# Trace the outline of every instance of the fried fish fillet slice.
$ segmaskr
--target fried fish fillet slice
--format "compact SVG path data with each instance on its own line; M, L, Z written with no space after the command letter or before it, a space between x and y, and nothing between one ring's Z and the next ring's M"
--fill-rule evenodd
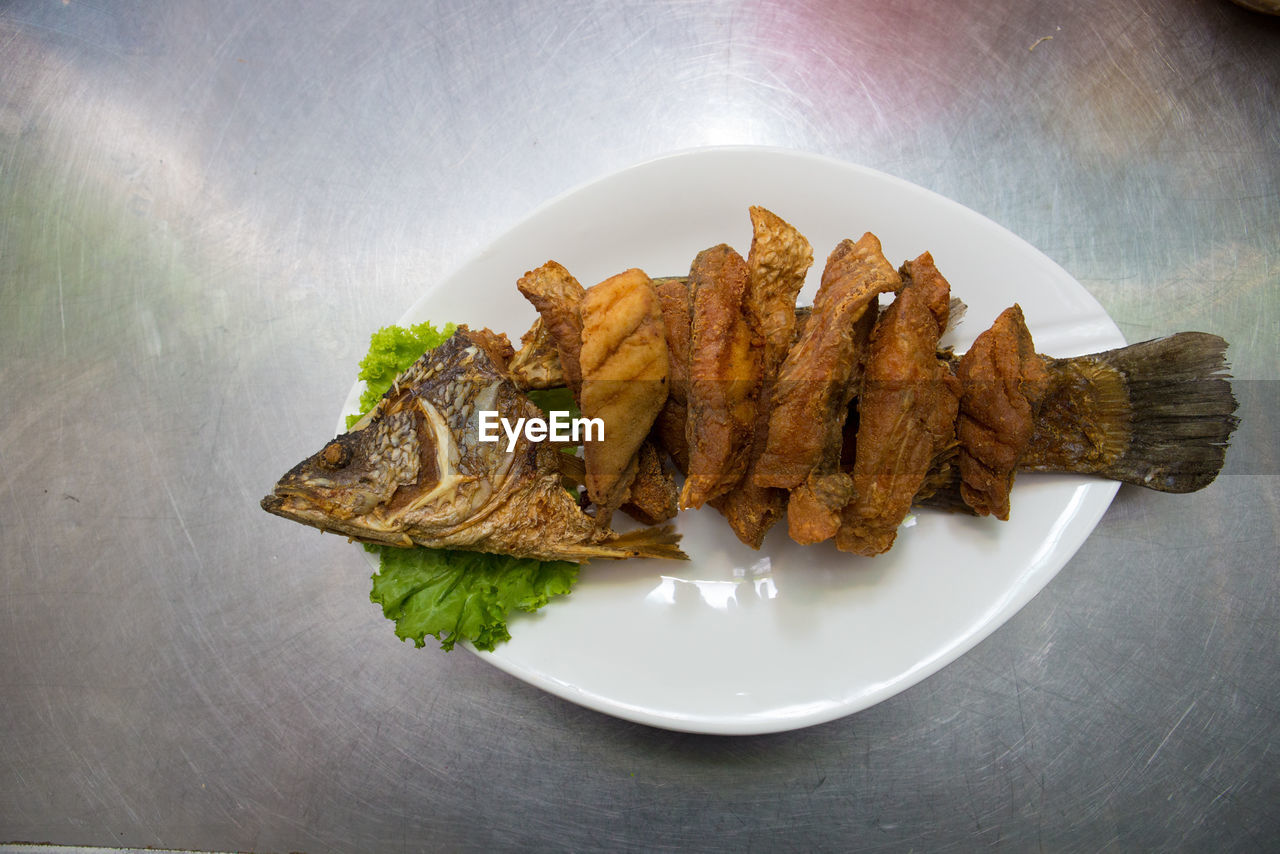
M580 391L582 379L580 360L582 325L579 308L586 291L578 281L558 262L549 261L540 267L527 273L517 281L517 287L539 313L547 334L554 341L565 383L577 398Z
M481 411L493 411L508 419L541 417L541 411L510 382L500 361L505 337L460 326L451 338L410 366L366 417L285 474L262 502L264 510L289 519L366 542L392 546L459 549L541 559L581 562L594 558L661 557L684 559L670 526L621 534L599 527L562 487L561 454L551 442L534 442L521 432L510 452L504 443L480 441L478 425Z
M728 245L721 244L698 253L690 269L691 326L688 403L686 431L690 457L688 473L680 496L680 509L697 508L729 490L746 473L761 376L762 337L744 303L749 277L746 261Z
M749 279L745 303L763 337L761 384L747 470L742 479L734 487L711 503L725 518L739 540L753 548L759 549L767 532L781 516L787 496L784 490L754 483L755 467L767 441L773 392L778 371L794 339L796 328L796 301L813 260L812 246L795 227L765 208L753 205L749 211L753 229L752 243L747 259Z
M902 266L903 286L894 302L883 312L873 333L863 386L859 396L859 421L853 470L854 499L842 511L842 524L836 535L836 548L868 556L883 553L892 546L898 530L935 459L955 442L955 422L958 411L959 383L936 354L938 341L949 320L949 285L927 252Z
M686 431L689 378L688 374L691 331L690 302L687 277L653 279L663 319L669 358L670 380L668 397L654 424L652 435L657 445L669 455L680 473L688 473L689 449Z
M878 318L878 296L873 296L866 310L853 326L854 368L848 379L849 394L844 408L845 416L841 424L841 433L826 441L820 458L803 482L790 491L787 504L788 533L792 540L802 545L822 542L835 536L841 524L841 512L853 497L852 476L842 468L841 459L846 450L844 437L848 414L853 395L861 386L872 332ZM850 452L855 440L849 439Z
M1034 433L1034 419L1048 388L1049 378L1043 357L1037 355L1020 306L1016 304L1002 312L990 328L979 335L967 352L958 361L955 372L961 388L960 405L956 428L959 447L957 463L961 479L961 494L966 504L981 516L992 515L1001 520L1009 519L1009 495L1018 462L1023 457Z
M849 402L856 390L850 381L861 356L855 331L859 320L880 294L903 286L899 274L884 256L877 236L867 232L856 243L847 239L840 242L828 258L810 316L798 341L791 347L780 370L774 394L766 445L755 468L754 481L757 485L791 489L801 485L833 445L838 449Z
M749 282L745 302L755 318L764 342L764 366L766 375L776 372L792 343L796 325L796 302L814 258L811 244L795 227L763 207L753 206L749 211L753 229L753 237L747 260Z
M664 333L669 355L669 399L687 403L689 381L689 358L691 338L691 310L688 277L664 277L651 280L658 299L664 326Z
M658 296L648 275L634 268L604 280L588 290L579 307L582 324L580 362L582 380L580 403L583 416L604 422L604 439L585 442L586 484L589 496L597 508L597 518L603 520L624 501L637 469L636 455L668 395L669 363L664 326Z
M520 350L516 351L508 366L508 373L517 387L524 389L547 389L567 386L567 381L561 363L556 343L540 314L522 338Z

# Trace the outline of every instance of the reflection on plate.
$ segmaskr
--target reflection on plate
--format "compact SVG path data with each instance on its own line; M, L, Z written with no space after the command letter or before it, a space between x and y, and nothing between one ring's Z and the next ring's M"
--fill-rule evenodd
M800 547L788 540L784 524L775 527L758 553L740 544L714 509L683 513L677 518L691 562L601 562L585 567L575 592L535 614L511 619L512 640L482 657L495 666L554 694L617 717L676 730L730 735L791 730L856 712L911 686L972 648L1041 590L1087 537L1115 495L1116 484L1072 476L1026 475L1015 484L1009 523L920 511L888 554L872 559L841 554L830 544ZM811 155L756 147L694 150L645 163L576 189L542 207L421 298L399 322L450 321L490 327L518 339L536 316L514 287L518 276L552 258L562 263L586 286L634 265L654 276L684 274L697 251L723 241L745 251L750 241L749 205L761 204L788 220L810 239L817 259L799 303L811 302L824 258L840 239L873 231L895 264L928 249L969 312L946 341L961 350L1012 302L1020 302L1039 351L1065 357L1123 345L1123 338L1097 302L1066 272L1021 239L981 216L936 194L878 172Z

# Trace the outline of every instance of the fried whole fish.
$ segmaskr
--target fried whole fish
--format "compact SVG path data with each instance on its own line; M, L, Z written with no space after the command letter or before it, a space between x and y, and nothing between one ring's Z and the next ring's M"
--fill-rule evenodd
M1019 307L1012 306L960 356L938 342L964 310L927 251L895 273L872 236L838 247L831 257L848 263L824 279L813 307L794 306L812 255L810 244L793 227L763 208L751 208L754 240L747 260L724 243L697 255L687 277L651 280L635 269L595 286L595 299L554 260L524 275L517 286L540 313L517 354L504 335L464 328L409 369L368 416L285 475L261 506L286 518L375 544L454 548L546 559L650 557L686 558L670 525L620 535L608 527L609 512L618 507L649 526L705 503L722 512L741 542L757 548L786 503L789 534L799 543L835 538L837 549L870 556L888 550L910 505L1008 518L1013 474L1023 471L1085 473L1173 493L1206 487L1222 468L1228 440L1237 423L1222 338L1202 333L1184 333L1088 356L1057 358L1037 354ZM621 441L571 458L555 444L516 434L512 450L478 440L478 413L490 409L510 421L542 415L521 389L568 388L587 414L604 414ZM900 291L886 312L876 311L879 292ZM679 494L660 450L686 478ZM573 497L583 487L596 515L585 513Z
M561 453L551 441L532 441L521 430L510 453L504 435L497 441L480 441L480 412L494 412L514 424L517 418L543 418L542 411L517 389L505 372L510 349L504 337L462 326L443 344L427 353L403 373L379 403L346 434L340 435L284 475L260 505L270 513L360 541L392 546L458 549L540 559L580 562L595 558L649 557L687 559L678 546L679 536L670 527L648 528L623 534L598 526L562 486Z

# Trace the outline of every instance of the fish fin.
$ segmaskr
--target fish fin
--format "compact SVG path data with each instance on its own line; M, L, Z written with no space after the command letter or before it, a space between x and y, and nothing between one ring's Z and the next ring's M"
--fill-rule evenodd
M958 467L952 464L952 458L947 458L943 463L935 461L921 489L913 499L913 506L973 516L978 514L965 502L960 489L961 481Z
M782 517L786 508L788 493L783 489L756 485L745 478L727 493L707 503L722 514L739 541L753 549L760 550L767 533Z
M576 492L577 488L585 486L585 462L581 457L563 452L555 459L559 466L562 484L567 489Z
M1225 356L1227 343L1219 336L1199 332L1184 332L1092 355L1060 360L1048 360L1051 377L1070 375L1088 378L1083 386L1073 381L1060 387L1088 388L1096 400L1087 403L1085 393L1067 392L1063 398L1080 407L1075 418L1081 427L1105 437L1092 459L1074 461L1062 449L1073 443L1040 444L1040 429L1020 467L1044 471L1078 471L1170 493L1187 493L1211 484L1222 467L1229 438L1238 424L1236 399L1232 391ZM1072 431L1058 423L1063 436ZM1039 421L1045 421L1046 408L1042 407Z
M563 547L564 559L584 561L595 558L612 559L651 558L685 560L690 559L678 546L681 536L672 525L645 528L617 535L612 539L596 544L584 543Z
M955 331L962 321L967 313L968 307L964 301L957 297L950 297L948 312L948 320L944 330L944 334Z
M1132 411L1130 443L1121 458L1102 475L1166 492L1183 493L1198 490L1213 482L1223 465L1228 439L1240 421L1234 414L1238 405L1231 388L1225 355L1227 342L1214 334L1185 332L1100 354L1099 359L1125 374Z

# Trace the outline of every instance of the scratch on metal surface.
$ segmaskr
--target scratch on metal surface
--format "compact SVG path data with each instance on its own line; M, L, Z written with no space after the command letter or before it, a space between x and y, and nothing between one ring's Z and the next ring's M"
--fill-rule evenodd
M1014 687L1015 697L1017 704L1020 725L1022 734L1015 745L1026 740L1028 731L1024 708L1022 687L1016 664L1011 664L1014 680Z
M190 533L184 517L169 487L167 479L162 479L161 483L183 533L187 540L198 565L203 571L204 565L199 550Z
M1197 701L1192 702L1169 731L1151 755L1144 766L1144 769L1150 765L1168 742L1174 732L1178 728L1193 709L1195 708Z
M865 78L860 77L858 82L869 103L877 118L879 128L887 127L886 119L875 96L867 85Z
M61 329L61 348L63 357L67 357L67 343L64 292L63 283L62 256L61 219L55 219L55 254L56 274L58 290L58 301Z
M146 351L151 358L157 359L163 354L163 343L155 316L148 307L139 307L137 315Z
M583 26L585 22L589 20L589 16L583 15L576 18L568 30L561 35L558 26L553 26L540 46L540 53L548 57L555 56L568 44L570 40ZM559 35L555 45L551 45L552 38Z
M780 81L774 82L764 79L764 75L755 75L744 72L728 70L724 73L724 77L729 80L737 80L759 88L788 95L792 94L791 90L785 83ZM768 75L776 78L776 75Z
M1203 652L1207 651L1209 646L1210 641L1213 635L1219 620L1220 614L1215 614L1214 618L1209 630L1206 635L1202 651Z

